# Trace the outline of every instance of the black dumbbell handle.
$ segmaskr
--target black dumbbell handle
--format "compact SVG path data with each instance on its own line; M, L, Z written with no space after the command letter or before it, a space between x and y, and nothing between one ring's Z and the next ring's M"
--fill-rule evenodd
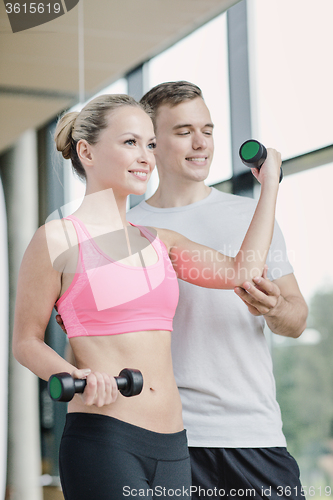
M83 393L87 383L86 379L74 379L74 383L75 393ZM118 390L123 391L121 390L126 390L128 387L128 379L124 376L116 376L115 379L117 384Z
M252 168L257 168L259 171L267 156L267 151L264 145L258 141L254 140L249 140L244 142L241 146L239 150L239 155L242 161L247 167ZM280 175L279 182L281 182L283 178L283 172L281 167L280 170ZM253 153L250 152L253 151Z

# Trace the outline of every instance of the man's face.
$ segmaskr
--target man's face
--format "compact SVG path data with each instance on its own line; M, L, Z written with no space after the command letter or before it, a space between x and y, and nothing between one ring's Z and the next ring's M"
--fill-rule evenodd
M185 179L199 182L205 180L208 175L213 156L214 146L212 133L213 127L209 111L203 99L199 97L194 99L185 101L173 107L166 105L162 105L158 110L156 121L156 139L157 145L155 151L156 163L160 174L165 178L171 174L179 179Z

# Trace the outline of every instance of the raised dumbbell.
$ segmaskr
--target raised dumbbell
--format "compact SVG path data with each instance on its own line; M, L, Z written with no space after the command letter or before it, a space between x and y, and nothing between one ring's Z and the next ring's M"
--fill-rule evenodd
M251 168L257 168L259 171L267 156L267 151L265 147L259 142L255 140L248 140L243 143L240 148L239 153L241 159L243 163L247 166ZM279 182L281 182L283 177L283 172L281 167L280 172L280 177Z
M51 376L48 382L48 392L51 398L55 401L59 401L68 402L74 397L75 393L83 393L86 385L86 379L74 379L69 373L63 372ZM139 370L126 368L121 371L115 379L119 390L122 395L128 397L137 395L141 393L143 385L143 378L142 374Z

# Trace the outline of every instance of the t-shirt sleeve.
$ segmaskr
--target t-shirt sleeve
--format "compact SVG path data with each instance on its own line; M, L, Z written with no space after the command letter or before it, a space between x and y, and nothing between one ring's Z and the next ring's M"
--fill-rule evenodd
M268 279L275 280L285 275L293 273L293 268L289 261L285 241L282 232L276 220L275 222L274 231L271 245L266 262L268 266L268 270L267 275Z

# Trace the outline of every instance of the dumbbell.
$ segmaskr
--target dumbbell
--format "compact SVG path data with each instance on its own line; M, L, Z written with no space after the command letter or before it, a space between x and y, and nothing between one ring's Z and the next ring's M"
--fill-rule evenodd
M251 168L257 168L259 171L267 156L267 151L265 147L259 142L255 140L248 140L243 143L240 148L239 153L241 159L243 163L247 166ZM283 172L281 167L280 171L280 175L279 182L281 182L283 177Z
M86 379L74 379L69 373L63 372L51 376L48 382L48 392L51 398L55 401L59 401L68 402L74 397L75 393L83 393L86 385ZM119 390L122 395L129 397L137 395L141 393L143 385L143 378L142 373L138 370L124 368L115 379Z

